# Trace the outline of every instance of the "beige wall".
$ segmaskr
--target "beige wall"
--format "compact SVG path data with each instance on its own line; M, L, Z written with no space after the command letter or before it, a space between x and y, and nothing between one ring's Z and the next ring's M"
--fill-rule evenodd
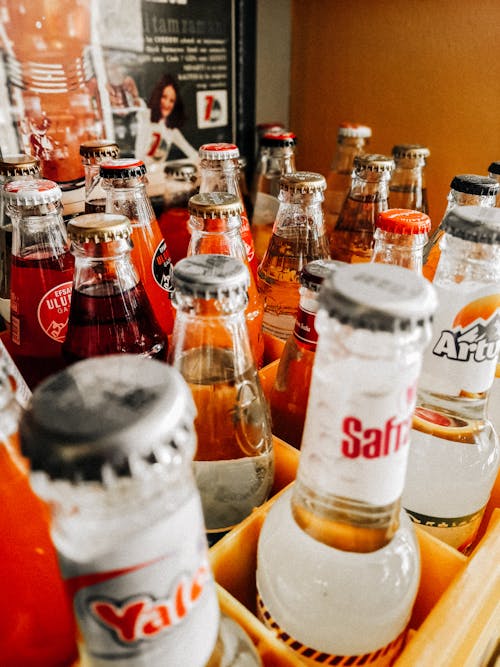
M500 0L478 0L472 3L461 0L292 0L292 40L290 94L290 127L298 136L298 168L326 173L334 150L338 122L349 120L368 124L373 128L372 152L389 153L395 143L419 143L427 145L431 151L426 172L433 225L437 225L444 209L451 179L458 173L486 174L489 163L500 159Z

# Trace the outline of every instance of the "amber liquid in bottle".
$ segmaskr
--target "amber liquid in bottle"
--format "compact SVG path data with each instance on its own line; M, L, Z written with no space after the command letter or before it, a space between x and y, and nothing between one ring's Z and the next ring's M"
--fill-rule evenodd
M330 250L332 259L352 263L370 262L374 240L373 236L375 227L376 216L379 211L387 209L387 199L372 194L368 200L366 196L359 199L349 196L339 217L337 224L330 237Z

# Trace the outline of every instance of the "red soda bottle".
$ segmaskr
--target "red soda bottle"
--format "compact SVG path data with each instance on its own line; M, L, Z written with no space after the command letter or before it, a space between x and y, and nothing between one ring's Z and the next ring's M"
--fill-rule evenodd
M75 217L68 223L68 232L71 243L71 250L75 257L75 263L72 298L67 333L63 346L64 357L70 362L94 356L117 353L133 353L156 358L165 359L168 342L155 318L149 301L130 257L131 247L131 223L125 216L97 213Z
M106 192L106 213L125 215L131 222L133 231L132 236L133 247L131 256L152 306L155 316L163 331L168 335L173 331L174 313L171 298L173 288L172 279L172 262L165 240L162 234L151 203L146 191L146 168L143 161L130 158L123 158L104 161L99 168L103 187Z
M13 357L28 385L32 388L41 380L64 366L61 349L66 334L70 304L74 261L69 249L66 229L62 218L61 191L57 184L45 179L11 181L4 186L7 213L11 216L13 228L11 278L11 320L10 337Z

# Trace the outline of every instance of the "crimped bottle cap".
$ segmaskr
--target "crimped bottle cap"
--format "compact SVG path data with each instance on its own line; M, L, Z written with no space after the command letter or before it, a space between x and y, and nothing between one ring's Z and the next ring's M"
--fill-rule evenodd
M54 182L47 179L31 179L27 180L14 180L5 184L3 192L7 203L12 205L29 207L56 202L60 202L62 197L62 192L59 186Z
M20 439L23 455L29 457L32 471L45 471L51 478L75 481L103 481L111 473L117 477L136 477L149 467L156 465L179 465L180 458L191 457L195 447L195 435L193 425L195 409L190 390L178 371L165 363L138 355L120 354L91 358L78 362L42 382L35 390L20 423Z
M115 159L105 160L100 165L100 176L106 179L130 178L146 175L146 167L143 161L132 158L117 158Z
M98 243L107 242L119 239L127 239L131 236L132 230L131 222L126 216L122 215L102 213L92 213L74 217L68 222L67 229L70 240L80 243L84 243L93 242Z
M500 244L500 208L477 206L454 206L445 216L441 224L442 229L453 236L468 241L493 245Z
M296 145L297 141L296 135L293 132L283 131L281 132L266 132L261 138L260 142L262 146L271 147L293 147Z
M417 144L397 144L392 149L392 154L395 159L424 159L430 156L430 151L427 147Z
M368 126L361 124L346 121L339 124L337 133L339 137L370 138L372 135L372 129Z
M308 289L317 293L326 276L340 268L347 265L347 263L337 260L332 260L318 259L307 263L302 269L300 273L300 283Z
M386 232L405 235L430 233L431 227L431 220L429 216L422 212L409 209L393 208L379 213L376 222L376 227L381 230Z
M188 210L192 215L204 218L223 218L241 214L243 210L242 204L239 198L235 195L224 192L214 192L212 193L202 193L194 195L189 199L188 206Z
M239 158L240 153L238 148L235 144L221 142L217 143L209 143L202 145L199 149L199 155L201 159L218 160L235 159Z
M0 175L7 178L21 176L35 176L39 175L40 163L39 159L33 156L26 154L15 154L4 156L0 159Z
M102 139L97 139L84 142L80 145L79 152L82 157L91 158L119 158L119 146L113 141Z
M321 174L312 172L293 172L295 173L282 174L280 178L280 190L296 193L308 193L321 192L326 189L326 179Z
M459 174L453 178L450 184L450 188L463 193L484 196L492 196L496 195L500 187L500 185L496 180L486 176L471 174Z
M353 165L355 170L361 170L384 173L385 172L392 172L395 166L394 160L391 157L380 154L361 154L354 157Z
M488 172L491 174L499 175L500 173L500 161L495 161L490 164L488 168Z
M193 296L199 298L208 299L228 297L232 294L246 291L249 285L250 279L248 270L242 261L233 257L217 254L195 255L181 259L174 265L174 300L176 293Z
M416 273L400 266L374 263L350 264L330 274L325 278L318 297L319 307L327 311L330 317L334 317L344 324L348 324L356 328L388 332L409 331L427 324L430 320L437 307L437 298L435 290L429 281Z
M197 169L195 165L190 163L176 162L170 162L165 165L164 172L167 175L179 180L190 181L195 181L197 173Z

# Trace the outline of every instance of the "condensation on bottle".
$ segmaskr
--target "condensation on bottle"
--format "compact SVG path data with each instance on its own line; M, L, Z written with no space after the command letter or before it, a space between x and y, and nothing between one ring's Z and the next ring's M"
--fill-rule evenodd
M247 267L237 258L216 254L201 254L182 259L174 268L174 303L177 310L169 362L178 369L190 387L197 409L195 424L197 435L197 448L194 458L194 472L202 500L208 539L211 545L268 498L274 479L274 459L269 411L253 359L245 316L245 309L248 301L247 290L250 278Z
M430 150L425 146L418 144L397 144L392 149L392 155L395 162L395 167L389 185L389 208L402 208L420 211L426 214L429 213L426 179L425 171L427 160L430 155Z
M423 262L423 250L428 238L431 227L431 221L428 215L420 211L401 208L392 208L380 213L377 218L374 236L374 246L371 261L377 263L395 264L409 269L421 274Z
M318 340L296 482L275 500L266 516L259 536L257 558L257 607L260 619L307 664L316 665L320 657L324 664L372 664L378 667L392 665L403 647L420 577L419 550L414 528L400 504L405 477L409 435L424 345L428 344L436 298L432 285L420 275L397 266L374 264L344 266L325 277L319 292L316 325Z
M494 380L500 346L500 209L474 206L455 206L442 221L441 255L433 281L440 302L434 318L432 340L425 352L412 431L410 452L403 504L413 520L438 538L465 553L470 551L500 466L500 449L497 435L487 417L488 395Z
M71 302L67 332L63 346L63 355L68 363L95 356L118 353L130 353L165 360L168 347L168 339L156 320L152 307L131 258L132 243L131 238L132 230L130 222L125 216L102 213L95 213L75 217L69 223L67 229L75 262Z
M109 159L115 159L119 157L120 151L118 145L113 140L99 139L83 142L80 146L79 151L84 169L85 183L84 189L85 197L84 212L88 214L105 212L106 200L106 192L102 187L102 183L100 177L100 164Z

